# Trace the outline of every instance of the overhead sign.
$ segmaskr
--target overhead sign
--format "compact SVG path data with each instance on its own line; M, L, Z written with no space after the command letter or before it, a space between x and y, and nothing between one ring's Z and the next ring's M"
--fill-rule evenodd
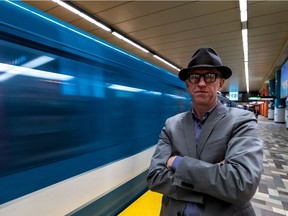
M229 92L229 100L238 101L238 92Z
M247 99L252 100L261 100L261 97L250 97Z

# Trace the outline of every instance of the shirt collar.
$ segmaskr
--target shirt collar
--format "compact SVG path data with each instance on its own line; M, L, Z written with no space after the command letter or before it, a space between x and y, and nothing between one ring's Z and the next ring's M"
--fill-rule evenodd
M198 118L194 109L193 107L192 109L192 114L193 118L197 120L198 121L205 121L214 109L216 108L217 104L209 110L203 114L203 119L201 120Z

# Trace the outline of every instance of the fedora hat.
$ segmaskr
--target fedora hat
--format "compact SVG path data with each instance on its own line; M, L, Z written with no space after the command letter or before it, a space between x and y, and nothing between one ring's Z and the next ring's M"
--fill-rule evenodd
M187 67L188 68L181 69L178 75L180 79L180 80L184 81L186 80L188 75L187 74L191 69L202 68L216 68L221 74L224 79L228 79L232 74L232 72L230 68L226 66L223 65L219 55L217 53L214 49L210 48L200 48L195 52L190 61Z

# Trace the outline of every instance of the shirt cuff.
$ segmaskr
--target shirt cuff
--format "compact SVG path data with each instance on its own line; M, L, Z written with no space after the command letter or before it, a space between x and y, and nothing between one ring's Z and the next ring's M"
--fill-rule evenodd
M182 157L180 156L176 156L176 157L173 162L171 166L171 169L176 170L180 163L182 159Z

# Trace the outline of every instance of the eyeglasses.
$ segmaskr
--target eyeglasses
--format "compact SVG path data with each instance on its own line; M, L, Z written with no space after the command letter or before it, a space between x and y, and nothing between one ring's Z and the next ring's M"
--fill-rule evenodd
M199 74L195 73L190 73L192 74L188 74L188 79L190 83L196 83L200 82L201 77L203 77L205 82L207 83L211 83L215 82L216 78L219 77L223 77L220 74L214 73Z

